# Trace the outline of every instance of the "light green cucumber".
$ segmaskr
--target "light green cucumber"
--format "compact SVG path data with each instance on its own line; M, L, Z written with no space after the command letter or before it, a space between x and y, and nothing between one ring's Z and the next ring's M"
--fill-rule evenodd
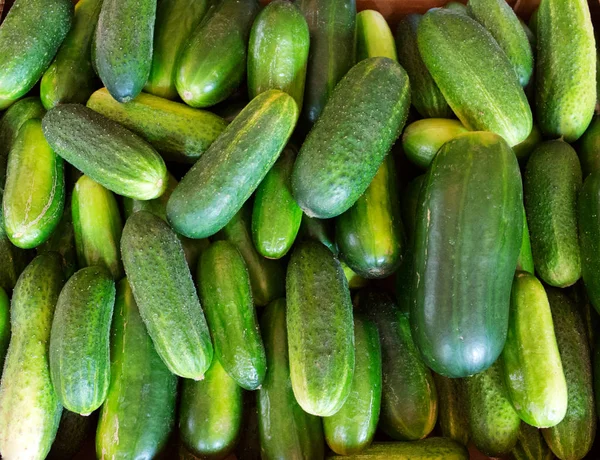
M397 61L396 47L392 33L384 17L378 11L372 10L363 10L357 14L356 18L357 60L365 59L369 57L381 56L390 58Z
M469 430L467 412L465 405L464 386L464 381L460 379L453 379L434 373L433 374L436 389L438 394L438 420L440 429L442 436L452 439L467 447L469 437Z
M523 213L523 234L521 247L518 259L517 260L517 269L534 275L534 266L533 257L530 238L529 228L527 223L527 219L524 210Z
M328 459L369 460L387 460L391 459L398 460L469 460L469 453L465 447L456 442L449 439L434 437L418 441L410 442L377 442L362 452L349 456L332 455L327 457Z

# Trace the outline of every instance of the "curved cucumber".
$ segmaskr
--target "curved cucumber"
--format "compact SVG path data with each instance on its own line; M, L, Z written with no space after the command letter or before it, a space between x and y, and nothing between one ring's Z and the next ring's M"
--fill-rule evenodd
M593 173L587 177L581 190L578 201L578 209L579 239L581 247L582 261L582 273L586 291L589 298L596 311L600 311L600 281L597 276L599 272L600 268L599 262L597 256L600 252L600 172L598 173Z
M381 56L391 58L389 59L397 60L396 48L393 35L384 17L378 11L372 10L364 10L356 15L357 30L356 34L357 38L357 59L358 61L371 57Z
M576 145L576 148L581 165L584 180L589 175L600 170L600 117L594 117L589 126Z
M8 296L4 289L0 286L0 369L3 369L5 359L9 344L11 334L10 315L10 301ZM0 377L2 373L0 370Z
M467 446L469 438L469 430L467 412L464 399L464 381L459 379L451 379L438 374L433 373L433 376L438 397L438 417L440 429L442 436L456 441L465 446Z
M511 456L513 460L552 460L556 458L542 437L540 430L525 423L522 422L518 437L518 442L511 452Z
M362 452L349 456L342 456L334 455L327 458L329 459L368 460L387 460L391 459L400 460L469 460L469 453L465 447L449 439L432 437L427 439L413 442L377 442Z
M67 203L60 221L50 238L36 248L38 255L45 252L56 252L61 255L63 264L63 270L65 275L65 279L69 279L74 274L78 267L76 245L70 204Z

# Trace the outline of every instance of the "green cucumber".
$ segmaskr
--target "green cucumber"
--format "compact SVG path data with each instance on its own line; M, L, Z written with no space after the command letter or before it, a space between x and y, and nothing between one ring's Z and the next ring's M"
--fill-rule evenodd
M518 442L511 452L511 456L512 460L553 460L555 457L542 437L540 430L525 423L522 422L518 437Z
M323 419L324 432L327 443L333 451L341 455L351 455L359 452L370 445L375 434L380 410L382 387L382 366L381 349L377 325L366 317L354 316L355 349L355 368L351 391L342 408L332 416Z
M469 432L467 412L464 403L464 388L463 380L459 379L451 379L435 373L433 375L439 403L438 410L438 418L440 430L443 437L449 438L454 440L467 447L469 437Z
M0 72L0 109L5 109L28 92L36 83L50 64L71 26L73 11L73 3L68 0L17 0L6 16L0 28L0 61L2 65Z
M530 233L534 264L539 277L547 284L558 287L566 287L572 285L581 277L582 266L578 234L577 213L577 199L582 183L582 173L576 153L570 145L559 140L545 142L539 145L529 158L523 180L525 206Z
M157 352L172 373L186 378L201 379L212 361L213 349L207 325L184 254L181 244L177 236L162 219L146 211L141 211L134 214L127 220L121 239L121 253L124 267L142 318L152 339Z
M456 13L468 15L468 12L467 7L465 4L455 1L451 1L444 5L444 8Z
M568 142L578 139L586 130L593 116L596 103L596 57L594 33L587 0L564 1L560 0L544 0L537 11L537 59L535 96L537 120L544 135L551 138L562 137Z
M63 270L65 275L65 279L69 279L77 270L78 265L77 258L76 245L70 204L67 203L60 221L50 238L36 248L38 255L45 252L56 252L60 254L63 262Z
M11 332L10 317L10 300L5 290L0 286L0 377L3 369L5 359L9 344Z
M286 323L286 304L284 299L277 299L269 304L263 312L260 323L266 353L267 371L265 379L257 394L257 404L261 453L264 460L285 459L300 459L315 460L322 459L324 455L324 446L322 422L318 417L305 413L296 400L291 386Z
M424 15L418 30L418 45L422 58L449 105L465 127L473 130L490 131L500 135L512 146L524 141L532 130L532 114L526 97L505 54L493 37L482 25L465 15L442 9L433 9Z
M14 245L27 249L35 247L48 239L60 221L63 212L65 198L63 161L51 148L44 138L41 121L33 118L24 123L11 149L8 162L7 175L2 204L3 208L4 228L8 237Z
M1 205L0 207L0 258L3 262L0 266L0 286L8 292L12 291L19 276L26 266L30 259L29 252L13 245L5 233Z
M72 197L72 218L79 266L84 267L97 265L104 266L117 281L123 277L123 269L120 255L119 246L123 227L117 201L111 192L84 175L75 184Z
M525 140L519 144L513 146L513 150L517 158L521 163L527 160L533 151L542 141L542 135L539 129L535 123L533 126L529 136Z
M167 173L164 162L155 150L143 140L117 123L83 106L75 104L64 104L51 109L44 118L42 124L44 134L48 142L57 154L95 181L117 194L141 200L147 200L160 196L166 187Z
M416 177L406 185L405 189L402 194L401 211L402 209L402 219L406 229L407 239L409 243L408 248L412 247L415 233L416 217L419 201L419 196L426 176L424 174Z
M310 39L308 25L303 15L295 4L284 0L275 0L265 7L257 16L251 28L248 49L248 91L250 99L269 89L278 89L292 95L299 109L302 108Z
M478 373L490 367L500 354L504 345L508 323L510 291L520 249L522 244L523 214L521 178L516 157L506 142L497 134L482 132L472 132L460 135L443 146L436 156L424 180L418 204L414 245L413 300L411 304L411 323L414 341L422 353L425 363L438 373L448 377L464 377Z
M531 31L535 34L537 39L538 31L538 16L539 6L532 11L528 23L528 25Z
M568 395L567 413L563 420L556 426L541 430L544 438L555 455L562 459L579 459L584 458L591 448L596 434L597 416L594 409L594 398L589 347L584 325L581 316L573 302L560 290L548 287L547 294L551 309L554 328L567 385Z
M537 46L537 38L533 32L522 18L518 18L520 24L523 29L528 40L530 44L532 52L535 59L535 55ZM530 84L534 81L532 77L529 82Z
M87 102L87 107L122 125L147 141L167 160L188 163L194 163L223 131L227 124L222 118L209 112L191 108L187 105L167 100L153 95L142 93L126 104L122 104L116 101L104 87L94 93Z
M578 201L578 212L579 234L582 258L582 273L586 291L589 298L596 311L600 311L600 281L597 276L600 269L599 261L597 256L600 252L600 172L593 173L587 177L581 190Z
M595 349L596 337L598 329L598 325L600 324L600 317L591 302L587 293L584 282L581 280L570 290L569 294L575 303L580 314L583 319L589 346L593 350Z
M191 238L201 238L213 235L226 225L253 193L277 159L291 135L297 120L298 110L293 98L286 93L276 90L270 90L261 94L252 100L194 165L177 186L171 196L167 205L167 215L170 223L177 232Z
M576 144L576 148L581 165L584 180L589 175L600 170L600 117L596 116L593 119L588 128Z
M152 458L158 454L166 443L175 421L177 386L177 378L167 368L157 353L139 312L127 279L123 279L117 285L114 318L111 331L110 383L106 399L101 409L96 436L96 450L102 458Z
M363 288L369 284L369 279L364 278L357 274L349 267L343 262L340 262L348 283L349 289L353 290Z
M523 209L523 234L521 247L518 259L517 260L517 270L519 270L534 274L534 266L532 250L531 246L530 235L524 208Z
M16 458L43 459L49 452L60 422L62 408L51 381L48 358L51 327L56 303L64 281L60 257L54 253L47 253L36 257L21 274L13 292L11 307L11 320L12 334L0 386L0 452L5 459Z
M378 11L372 10L364 10L356 15L356 25L357 29L356 36L357 41L356 45L357 49L356 53L358 61L371 57L381 56L391 58L389 59L397 60L396 48L393 35L386 20Z
M47 457L48 460L59 460L72 459L82 448L84 442L88 439L93 427L96 425L96 417L92 416L83 416L67 410L63 410L58 430L50 451Z
M338 255L338 249L334 239L335 235L335 232L333 224L334 220L326 220L310 217L305 214L302 216L302 221L299 233L300 238L311 239L318 241L328 248L334 255Z
M140 93L147 81L150 73L152 61L154 28L156 17L157 0L103 0L102 6L98 21L94 42L94 59L97 72L103 83L114 98L120 102L127 102L134 98Z
M54 60L41 79L40 92L40 98L45 108L49 109L59 104L66 103L85 103L96 87L97 79L91 61L91 46L92 38L95 32L103 0L81 0L76 4L73 24Z
M469 453L465 447L456 442L449 439L434 437L414 442L376 442L364 451L350 456L343 456L333 455L326 458L330 459L369 460L387 460L391 459L398 460L469 460Z
M288 266L286 284L287 306L287 322L291 379L294 394L301 407L308 413L324 417L333 415L340 410L351 391L355 357L351 299L346 279L339 262L327 248L318 242L308 240L299 243L294 249Z
M178 57L175 84L177 91L184 102L193 107L208 107L223 101L232 94L242 81L246 70L247 41L253 19L258 11L257 0L223 0L189 36Z
M361 61L349 71L335 88L321 116L302 145L292 173L292 188L295 199L306 214L312 217L325 218L335 217L350 208L365 191L373 179L390 148L399 135L407 117L410 100L408 75L397 62L385 57L373 57ZM330 154L323 155L324 150Z

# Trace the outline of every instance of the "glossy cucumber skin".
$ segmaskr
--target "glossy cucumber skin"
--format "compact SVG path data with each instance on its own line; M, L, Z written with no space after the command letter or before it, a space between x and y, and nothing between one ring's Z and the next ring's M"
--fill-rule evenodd
M305 214L303 214L299 237L305 239L312 239L318 241L328 248L334 255L338 256L339 252L334 239L335 235L335 230L333 225L334 221L314 218L310 217Z
M17 0L6 16L0 28L0 61L3 65L0 71L0 109L5 109L28 92L36 83L50 64L71 26L73 11L73 3L68 0Z
M589 175L600 170L600 117L594 117L591 122L588 128L578 141L575 147L576 148L581 165L582 171L582 175L584 179Z
M10 300L5 290L0 287L0 369L3 369L4 363L10 340L11 333L10 316ZM0 375L1 377L1 370Z
M468 444L469 437L468 414L465 405L465 396L464 381L460 379L452 379L433 373L434 380L439 402L438 411L438 417L440 429L442 436L456 441L465 446Z
M291 379L293 391L299 404L306 412L323 417L331 416L341 409L351 390L355 359L352 307L347 281L339 262L327 248L318 242L306 240L300 243L294 249L288 267L286 282L287 310L287 322Z
M65 279L68 279L77 271L78 265L75 238L72 221L72 217L70 204L67 203L60 221L50 238L36 248L37 255L46 252L57 252L62 257L63 268Z
M266 460L282 459L301 460L316 460L324 458L324 444L322 423L321 419L304 411L296 401L291 385L286 322L286 300L281 298L270 303L263 312L260 322L267 360L267 371L265 379L257 394L257 403L261 456Z
M370 460L386 460L390 459L401 460L469 460L469 454L466 448L458 443L449 439L434 437L412 442L379 442L375 443L360 453L349 456L339 456L337 455L329 456L328 459Z
M588 176L585 181L578 199L578 209L579 239L581 247L582 261L582 273L586 291L589 298L596 311L600 311L600 283L597 277L598 271L600 268L596 255L600 253L600 230L599 226L600 210L600 172Z
M177 236L162 219L146 211L141 211L134 214L127 220L121 240L121 253L124 267L142 318L154 343L156 350L171 372L184 378L201 379L211 363L213 356L213 349L208 328L183 251L181 244Z
M150 459L157 455L165 444L175 421L177 386L177 377L169 371L155 350L153 343L146 330L126 277L117 284L114 318L111 330L110 384L105 402L101 408L96 435L96 449L101 458L116 459L137 458Z
M11 307L12 336L5 362L0 389L0 452L4 458L26 458L43 460L49 451L60 422L62 407L51 382L48 357L50 334L55 305L64 281L60 258L57 254L50 253L39 256L31 262L21 275L13 292Z
M384 17L378 11L372 10L364 10L356 15L356 52L358 61L371 57L380 56L387 57L397 61L397 53L393 35Z
M539 429L531 426L522 422L518 437L518 442L511 452L511 458L514 460L552 460L556 458L544 440Z

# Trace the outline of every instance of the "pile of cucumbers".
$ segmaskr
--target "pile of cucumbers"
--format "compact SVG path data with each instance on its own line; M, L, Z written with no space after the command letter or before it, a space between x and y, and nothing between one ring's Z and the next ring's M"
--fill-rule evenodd
M600 121L595 115L597 98L596 45L587 0L543 0L526 25L504 0L469 0L401 18L395 33L377 10L357 11L355 0L275 0L265 5L255 0L78 0L16 0L0 27L0 333L0 455L7 460L91 458L107 459L324 459L465 460L471 452L517 460L600 458L592 451L600 403Z

